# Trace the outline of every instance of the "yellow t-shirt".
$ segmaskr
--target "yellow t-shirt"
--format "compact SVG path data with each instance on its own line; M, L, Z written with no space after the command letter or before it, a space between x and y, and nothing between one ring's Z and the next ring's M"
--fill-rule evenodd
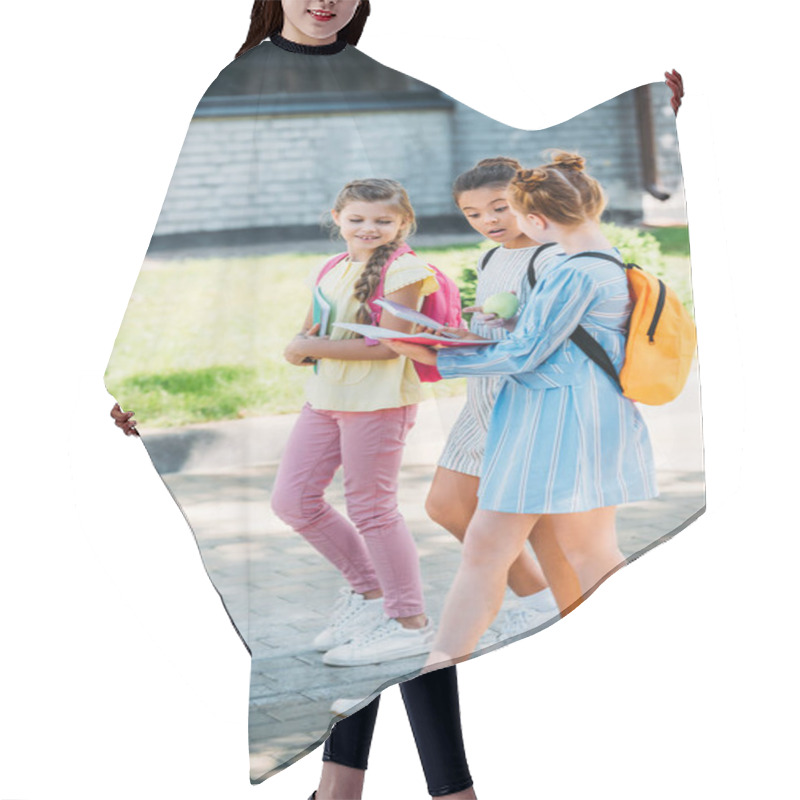
M401 356L393 359L356 361L332 359L319 359L317 372L310 377L306 389L307 399L312 407L324 410L351 411L369 411L415 404L423 399L422 387L412 361ZM333 307L332 322L355 322L359 303L354 297L354 287L364 268L364 263L345 258L325 275L320 284L320 289ZM433 270L413 254L407 253L396 259L388 269L383 294L388 295L416 282L423 281L417 311L421 307L424 297L436 291L439 287ZM332 340L359 338L354 332L332 327L329 334ZM306 284L313 289L320 271L319 266L308 277Z

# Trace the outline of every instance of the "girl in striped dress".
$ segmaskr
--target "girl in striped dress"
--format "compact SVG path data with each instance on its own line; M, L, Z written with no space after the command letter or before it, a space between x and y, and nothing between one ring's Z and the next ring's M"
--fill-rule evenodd
M437 351L392 343L399 353L436 366L444 377L483 375L504 377L492 412L480 482L478 508L469 525L459 570L448 595L428 666L468 657L500 609L508 568L519 555L532 528L543 515L556 514L562 518L557 541L577 575L584 595L625 562L616 540L615 517L617 504L649 499L657 494L654 466L648 432L635 404L569 338L580 323L604 347L617 369L621 369L631 305L625 273L618 265L591 255L590 250L620 256L603 235L598 222L607 201L598 182L585 173L583 158L558 151L550 164L531 170L519 170L509 186L509 201L522 231L539 242L557 242L567 255L540 272L537 283L512 335L492 346ZM559 577L549 574L545 563L545 573L554 589Z
M482 255L478 263L475 307L464 309L473 313L470 330L481 338L499 341L506 338L518 319L505 320L482 313L482 303L491 296L501 292L514 292L523 308L531 292L531 276L546 270L549 262L564 256L558 246L540 244L521 231L510 209L506 194L509 183L521 165L511 158L499 157L483 160L457 178L453 187L454 201L474 229L498 246ZM426 503L426 511L430 517L461 541L477 506L479 479L491 414L502 377L490 375L472 375L467 378L467 396L465 404L452 428L436 470ZM520 600L507 614L500 630L500 640L529 631L559 616L559 605L565 609L579 597L577 581L564 580L560 598L554 598L540 567L525 547L508 571L508 584ZM559 570L567 576L571 571L555 542L552 519L542 519L529 538L540 561L548 561L552 572Z

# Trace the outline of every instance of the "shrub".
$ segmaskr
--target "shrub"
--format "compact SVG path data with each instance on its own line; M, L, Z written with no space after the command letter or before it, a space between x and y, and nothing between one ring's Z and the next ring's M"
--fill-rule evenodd
M478 275L476 265L486 252L495 246L489 242L484 242L479 249L471 251L469 265L464 267L456 280L461 296L462 304L462 308L474 305L476 296L477 279Z
M634 262L646 268L659 276L663 276L666 266L658 240L651 234L636 228L623 227L612 223L602 223L601 228L603 233L612 245L618 248L625 262ZM462 308L471 306L475 303L477 280L477 271L474 265L463 269L457 280L462 299ZM487 242L481 251L489 250L493 246Z
M633 262L647 269L655 274L662 275L665 268L665 263L659 242L651 233L635 228L622 227L612 223L602 223L601 228L603 233L612 245L618 248L625 262Z

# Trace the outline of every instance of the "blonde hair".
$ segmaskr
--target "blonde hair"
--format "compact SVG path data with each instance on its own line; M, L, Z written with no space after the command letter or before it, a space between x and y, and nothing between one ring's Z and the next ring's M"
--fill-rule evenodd
M383 268L392 253L403 244L404 240L416 230L416 221L414 211L405 188L397 181L390 179L366 179L352 181L345 185L336 198L333 209L338 215L350 202L381 202L396 206L404 221L394 241L376 248L366 263L355 285L354 296L360 304L355 321L362 324L370 324L372 320L368 302L379 285Z
M605 193L597 180L584 172L585 159L579 155L559 150L551 151L552 162L532 169L519 169L511 181L508 193L509 200L514 208L526 214L540 214L556 223L568 226L578 225L587 220L598 221L607 203Z

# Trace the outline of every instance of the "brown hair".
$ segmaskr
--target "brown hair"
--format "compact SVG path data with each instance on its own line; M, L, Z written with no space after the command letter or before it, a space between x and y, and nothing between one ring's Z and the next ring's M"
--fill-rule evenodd
M255 0L251 12L251 24L245 41L236 55L236 59L259 44L265 39L281 32L284 24L284 17L283 10L280 0ZM366 20L370 13L370 5L369 0L360 0L353 17L350 21L338 34L338 39L345 39L350 45L356 45L360 39Z
M598 222L607 202L604 192L598 181L584 172L585 159L576 154L558 150L552 152L551 163L532 169L520 169L510 183L508 197L513 207L527 214L540 214L559 224L570 226L577 225L588 219Z
M405 219L405 223L401 228L395 240L377 248L373 251L355 285L354 296L361 304L356 314L356 322L369 325L372 321L368 303L378 286L383 268L390 256L416 228L415 214L406 191L399 182L389 179L365 179L348 182L339 193L332 209L339 214L347 204L354 201L373 202L383 202L395 205Z
M464 192L489 186L506 187L521 166L516 160L508 157L495 157L481 160L474 167L458 176L454 182L452 191L454 199L457 205L460 195Z

